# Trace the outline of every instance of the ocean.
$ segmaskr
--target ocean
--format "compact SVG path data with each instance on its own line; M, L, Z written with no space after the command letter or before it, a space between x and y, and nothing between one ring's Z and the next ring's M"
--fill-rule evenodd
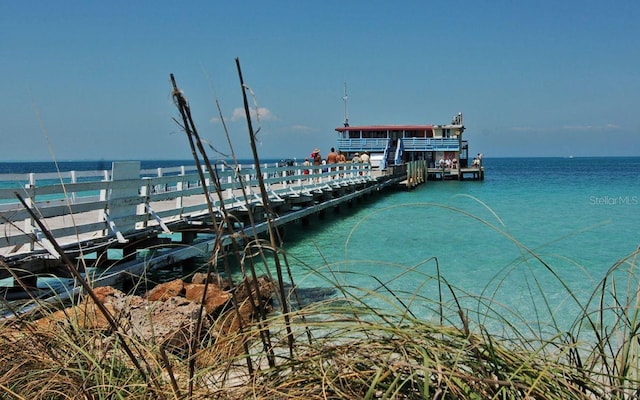
M358 206L327 214L324 218L313 217L309 225L295 224L285 227L284 245L296 285L304 290L329 289L337 282L353 291L366 306L385 308L401 316L407 308L414 318L439 321L437 301L441 296L449 311L445 317L448 323L461 325L456 309L458 304L466 310L473 325L491 330L508 330L505 325L514 324L533 334L569 330L583 310L597 305L591 298L605 277L615 278L618 287L636 292L638 283L632 269L636 260L625 261L613 274L607 274L611 268L638 248L640 240L640 157L588 158L496 158L484 157L485 181L430 181L410 191L394 191L371 197ZM50 171L53 163L0 163L0 174ZM61 170L109 169L108 161L61 162ZM142 169L192 164L187 161L142 161ZM185 271L175 268L165 279ZM442 285L437 283L438 270Z
M288 256L300 264L293 267L296 284L305 287L322 286L327 277L349 287L366 289L354 291L370 305L395 309L399 314L408 307L416 318L439 322L435 302L441 295L449 308L448 321L459 327L461 323L456 311L458 302L467 310L472 323L495 332L505 330L505 322L516 327L521 334L539 336L545 332L552 334L569 330L584 310L598 308L598 288L605 277L615 277L618 290L634 293L639 284L633 270L634 259L619 267L616 273L608 275L608 270L637 249L640 241L640 158L485 158L485 181L431 181L409 192L402 191L378 197L349 212L316 220L309 226L293 225L286 230L285 245ZM437 271L450 287L439 291L435 279ZM322 272L304 274L305 269Z

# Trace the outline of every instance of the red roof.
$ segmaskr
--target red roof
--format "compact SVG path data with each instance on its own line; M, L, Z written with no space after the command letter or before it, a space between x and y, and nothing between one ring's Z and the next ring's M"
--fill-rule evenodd
M432 130L433 125L373 125L369 126L357 126L339 127L334 129L339 132L352 131L376 131L399 130L403 130L407 131L412 130Z

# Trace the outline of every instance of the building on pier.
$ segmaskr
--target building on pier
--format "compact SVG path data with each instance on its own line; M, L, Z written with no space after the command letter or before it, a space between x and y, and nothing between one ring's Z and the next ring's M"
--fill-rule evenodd
M440 125L384 125L352 126L345 122L344 126L335 129L339 135L337 142L337 150L344 153L348 160L357 153L368 152L372 166L384 170L391 167L413 161L425 160L428 164L431 178L444 179L456 178L463 179L470 174L473 179L482 179L483 175L482 165L469 163L469 149L468 142L463 139L464 126L462 112L453 117L451 123Z

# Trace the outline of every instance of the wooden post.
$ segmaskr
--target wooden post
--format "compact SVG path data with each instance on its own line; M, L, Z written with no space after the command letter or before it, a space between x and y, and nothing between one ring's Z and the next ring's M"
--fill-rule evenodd
M33 232L35 226L34 222L32 218L26 218L24 221L24 228L25 232L29 233ZM36 182L35 173L29 173L29 183L24 187L27 189L32 189L36 187ZM34 197L30 196L25 199L25 203L26 203L28 207L33 207L36 202L35 196L35 192L29 192L34 193L33 196ZM35 249L35 241L31 240L29 244L29 250L32 251Z
M176 197L176 209L182 209L183 205L183 196L182 192L185 188L185 181L181 180L177 182L176 187L176 192L177 190L178 194ZM182 178L183 180L186 173L185 166L181 166L180 176L184 177Z
M112 186L111 193L108 200L108 215L112 221L117 219L136 215L137 209L137 204L125 204L116 202L111 204L112 201L122 198L128 198L138 196L140 188L137 183L140 177L140 161L130 161L128 162L113 162L112 167ZM116 228L119 232L126 233L135 230L135 222L120 222Z

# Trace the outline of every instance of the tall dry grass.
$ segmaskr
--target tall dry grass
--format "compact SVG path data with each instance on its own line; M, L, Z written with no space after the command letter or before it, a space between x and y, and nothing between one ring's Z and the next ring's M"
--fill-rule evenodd
M460 307L455 310L457 320L447 316L441 323L417 319L409 308L405 309L399 293L371 291L379 306L370 307L362 288L334 285L337 295L325 300L299 306L290 285L284 286L290 308L286 315L277 311L224 338L225 347L214 346L213 332L205 332L195 351L189 357L169 354L157 346L138 342L132 337L119 338L107 332L83 329L77 315L70 315L56 332L35 327L26 316L3 320L0 329L0 389L7 398L29 399L194 398L281 398L338 399L375 398L414 399L476 398L613 399L637 397L639 388L638 317L638 287L626 284L637 280L635 276L637 251L613 265L585 306L570 331L547 337L501 337L482 328L474 329L468 318L474 311ZM442 276L436 274L426 279L438 279L448 296L416 297L411 304L427 303L437 314L443 305L437 297L457 296L456 289ZM125 355L121 340L134 350L146 374L141 373ZM268 258L278 257L289 267L283 251L264 248ZM255 266L245 258L246 274ZM331 283L331 273L322 276ZM247 343L245 352L238 343ZM265 347L267 331L269 348Z

